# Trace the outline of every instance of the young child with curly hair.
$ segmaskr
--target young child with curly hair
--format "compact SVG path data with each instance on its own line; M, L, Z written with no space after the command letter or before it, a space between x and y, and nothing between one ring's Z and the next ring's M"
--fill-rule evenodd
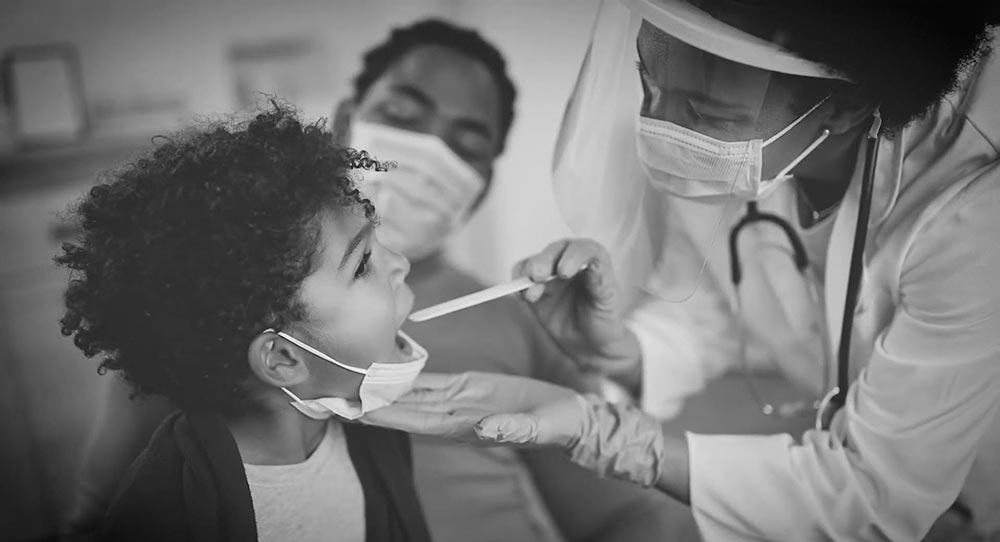
M339 147L318 124L303 124L290 108L276 104L246 123L190 131L161 141L151 153L117 170L90 191L74 211L84 232L75 244L67 244L57 261L72 271L61 328L87 356L102 356L101 369L117 371L141 394L163 394L181 409L161 425L122 483L101 529L104 538L136 540L360 540L423 541L429 538L412 481L409 442L405 434L338 421L390 403L407 390L426 359L426 352L398 330L412 306L412 294L404 281L410 266L405 258L381 246L373 234L374 208L355 186L348 169L382 167L365 153Z

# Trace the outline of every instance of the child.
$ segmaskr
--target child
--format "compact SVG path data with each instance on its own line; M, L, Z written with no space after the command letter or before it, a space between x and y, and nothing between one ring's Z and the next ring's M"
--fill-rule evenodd
M412 294L404 281L410 267L406 259L382 247L373 234L374 208L357 190L346 169L382 167L364 153L337 147L319 124L303 125L289 108L276 104L244 124L189 132L164 141L152 153L116 171L89 192L75 211L84 231L78 243L66 245L56 261L72 270L62 328L88 356L102 355L101 369L118 371L140 394L163 394L181 408L161 425L122 483L102 527L104 538L135 540L362 540L425 541L429 537L413 486L408 438L402 433L337 422L390 403L407 390L426 359L426 352L397 330L411 308Z

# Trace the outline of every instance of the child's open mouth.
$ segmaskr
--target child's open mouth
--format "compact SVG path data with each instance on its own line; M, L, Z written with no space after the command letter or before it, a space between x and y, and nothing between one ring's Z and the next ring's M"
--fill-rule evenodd
M413 354L412 348L408 341L406 341L398 332L395 338L395 344L398 352L405 358L411 357Z

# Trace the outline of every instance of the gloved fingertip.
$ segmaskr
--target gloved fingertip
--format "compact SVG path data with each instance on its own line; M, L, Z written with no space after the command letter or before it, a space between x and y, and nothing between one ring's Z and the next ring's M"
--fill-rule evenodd
M498 443L519 444L525 444L533 442L537 430L534 421L528 416L518 414L514 415L494 415L485 417L476 424L474 428L477 435L481 440Z
M528 301L533 303L537 301L541 297L545 290L545 285L540 284L529 287L525 292L524 298Z

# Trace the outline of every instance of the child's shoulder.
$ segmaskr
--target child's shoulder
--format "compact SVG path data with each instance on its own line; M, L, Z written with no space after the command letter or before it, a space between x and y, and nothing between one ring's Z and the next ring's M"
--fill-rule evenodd
M252 506L238 450L226 425L219 416L212 414L188 414L176 412L167 417L157 429L146 448L136 460L123 480L108 512L102 529L107 540L177 540L187 538L193 525L205 531L210 538L221 532L236 533L234 540L256 538ZM190 517L191 511L198 511L199 518Z

